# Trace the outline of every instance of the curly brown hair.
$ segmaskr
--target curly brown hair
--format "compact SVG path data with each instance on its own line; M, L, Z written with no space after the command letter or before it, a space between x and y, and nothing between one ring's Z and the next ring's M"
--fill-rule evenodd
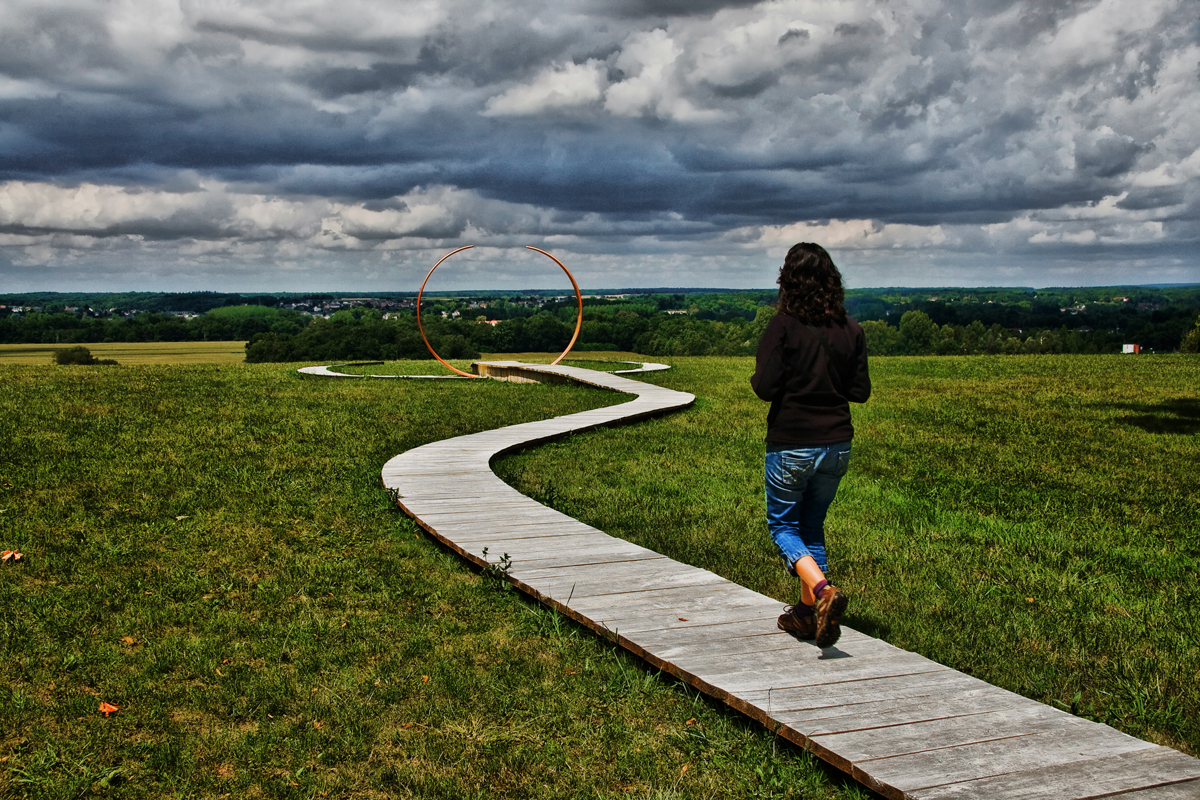
M822 246L813 243L804 242L794 245L788 252L778 278L779 292L778 312L788 314L807 324L819 325L845 322L844 292L841 275L828 253Z

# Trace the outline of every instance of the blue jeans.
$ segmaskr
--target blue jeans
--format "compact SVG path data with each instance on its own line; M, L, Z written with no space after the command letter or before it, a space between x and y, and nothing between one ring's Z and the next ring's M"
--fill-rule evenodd
M799 448L786 445L768 445L765 460L765 482L768 530L789 570L793 574L795 561L810 555L824 574L827 570L824 530L824 521L841 479L848 469L852 443L845 442L821 447Z

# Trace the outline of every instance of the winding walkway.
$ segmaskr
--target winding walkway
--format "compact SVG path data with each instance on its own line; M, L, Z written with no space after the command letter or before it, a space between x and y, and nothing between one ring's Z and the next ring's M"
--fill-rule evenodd
M688 406L695 397L611 374L571 367L492 362L476 365L481 374L505 380L573 381L637 396L625 404L431 443L393 457L382 469L383 483L419 525L446 545L481 567L509 556L508 578L520 589L801 746L889 798L1047 799L1120 798L1127 800L1179 800L1200 798L1200 760L1032 701L845 627L837 647L822 651L775 629L781 603L704 570L686 565L593 528L520 494L492 473L489 462L502 453L602 425L633 420Z

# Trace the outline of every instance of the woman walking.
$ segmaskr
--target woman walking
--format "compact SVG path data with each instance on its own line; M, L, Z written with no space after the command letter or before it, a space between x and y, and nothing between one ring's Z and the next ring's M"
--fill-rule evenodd
M759 344L752 386L759 399L772 403L767 418L765 477L768 530L789 571L802 583L800 603L788 606L778 620L778 627L827 649L840 637L840 620L847 606L847 595L826 580L827 566L824 530L825 516L849 464L853 434L849 402L865 403L871 390L864 334L859 324L846 315L841 275L827 252L817 244L800 243L790 248L780 272L778 313L770 321Z

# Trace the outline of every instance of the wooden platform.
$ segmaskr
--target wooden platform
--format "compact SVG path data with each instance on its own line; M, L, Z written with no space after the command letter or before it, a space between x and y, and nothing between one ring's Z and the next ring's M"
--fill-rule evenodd
M577 368L495 362L478 364L479 373L510 380L570 380L637 396L625 404L428 444L392 458L382 469L383 483L424 530L480 566L506 554L512 559L508 578L522 590L807 749L888 798L1006 798L1165 800L1200 798L1200 760L1016 695L845 627L836 647L825 651L775 630L782 603L717 576L606 534L523 496L491 473L490 460L501 453L574 432L689 406L694 396L610 374Z

